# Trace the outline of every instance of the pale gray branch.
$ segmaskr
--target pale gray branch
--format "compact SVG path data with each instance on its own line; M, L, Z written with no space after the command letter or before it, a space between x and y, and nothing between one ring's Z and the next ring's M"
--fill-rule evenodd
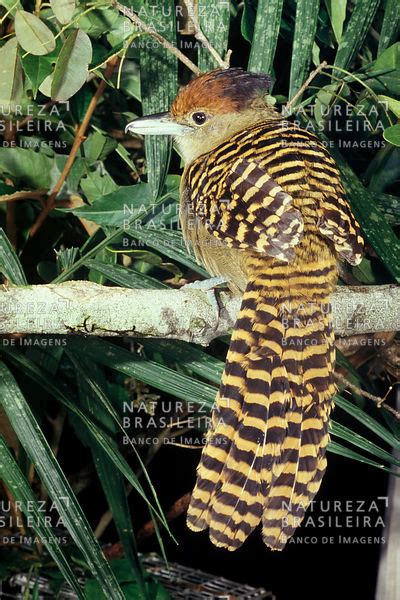
M167 289L155 290L108 287L85 281L74 281L55 285L44 285L4 288L0 293L0 334L43 334L62 335L74 333L102 336L130 335L140 337L158 337L184 340L206 345L213 339L228 332L233 327L240 304L240 298L231 296L227 291L218 292L218 303L211 292L190 288L178 290ZM400 330L400 287L385 285L358 287L338 287L332 298L332 308L334 328L337 335L347 335Z

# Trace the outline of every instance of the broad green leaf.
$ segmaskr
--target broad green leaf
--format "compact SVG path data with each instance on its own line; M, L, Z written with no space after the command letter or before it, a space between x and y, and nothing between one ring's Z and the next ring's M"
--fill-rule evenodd
M218 52L220 56L224 59L228 46L228 41L230 18L230 4L228 1L216 2L213 0L198 0L198 18L201 30L214 49ZM200 43L198 55L198 64L200 71L204 72L220 67L207 49Z
M12 38L5 43L0 49L0 105L2 108L1 112L6 113L11 108L12 110L21 98L23 91L23 76L22 69L18 53L18 46L16 38Z
M29 81L34 97L35 97L39 88L43 82L51 73L53 68L53 64L56 60L57 56L56 51L44 56L36 56L32 54L24 54L21 58L23 69Z
M263 72L268 74L272 72L273 62L277 44L281 20L283 0L259 0L258 5L255 25L248 65L248 70L255 72Z
M378 52L378 56L396 40L400 26L400 13L398 0L386 0L384 17L379 39Z
M92 47L90 39L87 34L80 29L74 29L68 36L58 57L52 79L51 88L51 98L54 100L63 101L67 100L77 92L82 87L86 80L88 75L88 67L92 58Z
M50 4L53 11L58 21L62 24L66 24L70 22L73 16L75 9L75 0L50 0Z
M40 478L53 501L67 529L84 556L93 574L97 578L106 597L111 597L117 600L124 600L124 596L97 541L94 537L86 518L66 478L38 424L31 410L11 373L4 364L0 362L0 384L1 394L0 401L21 443L34 464Z
M16 501L19 502L23 513L31 520L33 529L40 539L59 568L62 574L75 592L79 599L85 599L82 589L69 564L68 559L64 554L61 547L56 538L55 533L47 523L46 518L35 497L28 482L21 471L17 463L11 454L2 437L0 437L0 478L5 484L10 491Z
M97 223L104 226L122 227L128 223L128 219L132 218L147 209L151 203L152 197L151 190L149 184L142 183L129 186L121 186L115 191L108 194L97 200L90 206L82 206L75 209L66 209L75 215Z
M2 174L8 176L13 180L15 184L23 188L25 187L36 189L46 189L50 188L51 180L51 172L55 161L43 152L37 152L33 149L27 149L16 146L11 148L0 147L0 170Z
M0 271L8 280L11 284L23 286L28 284L20 262L15 251L2 228L0 228Z
M337 42L340 43L342 36L343 31L343 27L346 16L346 10L347 0L324 0L330 17L333 31Z
M394 96L400 96L400 41L391 45L380 54L376 60L364 67L365 75L365 81L372 90L378 94Z
M290 77L289 99L293 97L303 84L309 69L312 54L312 50L316 32L319 7L319 0L297 0L296 7L296 16L291 64Z
M158 43L153 40L140 51L140 68L142 107L144 115L162 112L168 110L176 94L177 88L177 58ZM145 149L147 162L148 178L154 198L158 197L162 190L167 173L170 159L172 145L170 136L145 136ZM152 10L154 6L150 0L144 2L143 18L148 21L155 30L163 32L163 36L171 43L176 44L176 34L175 11L171 10L170 0L159 0L156 11ZM139 41L143 38L139 36Z
M92 242L97 241L98 237L91 237L88 241L90 248L82 248L81 253L83 254L70 268L66 270L54 279L53 283L59 283L70 278L71 276L79 267L84 265L85 261L96 256L100 250L109 246L113 243L117 243L125 234L125 230L118 228L105 236L102 240L95 245ZM145 218L149 217L156 207L162 205L166 197L162 196L155 203L138 215L135 214L127 219L127 227L130 227L136 221L144 220Z
M38 56L45 55L51 52L55 49L56 43L53 33L41 19L31 13L24 10L17 10L15 18L15 29L16 37L19 43L25 51Z
M99 132L95 131L94 133L90 133L84 143L85 158L89 161L90 165L96 161L102 161L115 149L118 144L116 140Z
M361 47L370 28L375 15L381 0L358 0L355 4L349 21L340 41L335 60L334 65L346 70ZM339 71L333 71L339 77L343 76Z
M80 186L89 202L92 203L96 200L104 196L116 191L119 187L110 175L106 172L102 166L98 169L90 172L80 180Z
M400 146L400 124L397 124L392 126L385 129L383 133L383 136L386 141L396 146Z
M87 14L82 14L79 19L79 27L89 35L92 39L96 39L103 35L108 34L112 29L119 18L119 14L114 8L109 6L109 2L104 2L103 6L99 6L99 10L83 11Z

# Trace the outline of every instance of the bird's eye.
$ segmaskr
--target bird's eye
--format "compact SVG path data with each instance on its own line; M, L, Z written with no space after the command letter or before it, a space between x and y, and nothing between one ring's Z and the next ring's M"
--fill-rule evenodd
M203 112L196 112L192 114L192 119L197 125L201 125L204 124L207 119L207 115Z

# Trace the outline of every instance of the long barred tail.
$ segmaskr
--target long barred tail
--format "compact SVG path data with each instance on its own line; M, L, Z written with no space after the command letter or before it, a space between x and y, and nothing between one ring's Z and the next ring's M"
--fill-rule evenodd
M223 376L212 416L212 423L198 469L198 476L188 512L187 523L192 530L199 531L209 527L211 542L229 550L236 550L261 521L264 542L272 549L281 550L300 523L308 506L319 488L326 466L325 450L329 439L328 428L332 399L335 389L333 377L334 359L334 340L328 312L329 299L336 277L336 261L323 244L322 260L302 264L300 256L298 264L286 265L272 261L266 269L265 259L253 256L248 265L251 277L244 294L241 308L232 338Z

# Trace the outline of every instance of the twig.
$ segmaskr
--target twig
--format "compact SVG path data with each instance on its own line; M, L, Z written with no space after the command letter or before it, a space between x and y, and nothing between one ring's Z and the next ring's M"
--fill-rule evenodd
M294 104L297 100L304 92L307 88L311 82L328 64L326 61L321 62L316 69L310 73L308 77L301 87L293 97L293 98L289 100L285 107L283 111L285 115L289 115L291 113L291 109Z
M195 38L205 47L215 60L219 66L225 69L229 68L229 61L223 59L210 43L202 31L199 23L195 13L195 9L194 5L193 0L182 0L186 6L189 18L192 22L195 33L194 34ZM228 58L230 57L230 54L227 54Z
M6 232L9 239L13 247L16 248L17 244L17 237L16 214L15 205L9 203L6 207ZM4 140L8 142L12 145L15 143L16 135L16 130L14 124L12 120L7 120L5 124ZM8 183L12 183L11 181ZM7 178L6 181L7 184Z
M161 45L172 53L196 75L200 75L200 71L196 65L189 59L177 48L152 28L141 20L132 10L117 1L113 1L113 5L120 12L130 19L132 22L144 32L148 34L158 41Z
M349 388L354 392L362 396L371 400L376 404L378 408L383 408L392 414L396 419L396 420L400 421L400 413L395 409L389 405L384 403L387 396L390 392L394 386L390 386L387 392L383 398L372 394L366 391L347 380L344 376L337 372L335 372L334 375L337 381L342 383Z
M97 89L90 102L80 126L76 132L73 144L70 152L61 174L43 209L39 215L36 221L31 228L29 234L30 237L34 236L42 225L51 211L56 206L56 199L74 163L78 151L82 143L85 139L85 134L91 118L96 107L107 85L106 81L111 75L118 60L118 57L113 57L107 64L104 76L106 80L101 80Z
M186 493L181 497L176 500L171 507L166 513L166 518L168 522L172 521L178 517L187 510L190 501L191 493ZM154 525L153 521L149 521L138 531L137 536L138 541L149 537L154 534Z
M23 190L19 191L9 194L0 195L0 202L11 202L21 200L29 199L33 199L41 201L47 192L47 189L40 189L38 190Z

